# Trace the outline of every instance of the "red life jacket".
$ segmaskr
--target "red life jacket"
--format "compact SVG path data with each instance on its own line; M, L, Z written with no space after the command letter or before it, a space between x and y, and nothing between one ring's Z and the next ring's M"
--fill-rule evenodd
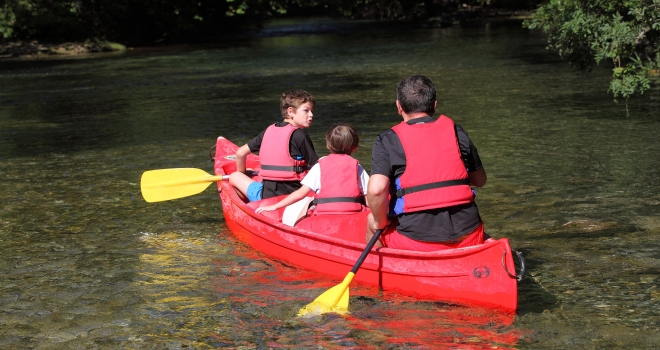
M358 185L359 178L358 167L358 161L350 156L343 154L331 154L320 159L319 162L321 178L321 186L319 191L315 197L314 203L316 207L313 214L337 214L359 212L363 210L364 196Z
M397 192L392 197L391 207L397 215L430 209L443 208L473 202L473 193L469 185L468 175L462 159L453 121L442 114L435 122L411 125L403 122L392 128L401 141L406 156L406 167L404 172L395 182Z
M300 181L308 171L307 164L307 160L296 160L291 157L289 148L291 136L297 128L289 124L285 126L278 127L273 124L266 129L259 152L261 167L259 174L264 180L279 181Z

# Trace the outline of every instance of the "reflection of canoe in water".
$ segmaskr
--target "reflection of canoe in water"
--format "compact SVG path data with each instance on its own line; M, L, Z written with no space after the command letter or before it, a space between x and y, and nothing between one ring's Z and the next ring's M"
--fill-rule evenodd
M508 311L515 311L517 307L517 282L512 252L508 240L503 238L472 247L427 253L384 248L374 248L355 276L356 281L378 286L384 290L397 291L427 300L439 300L463 304L493 307ZM349 271L364 249L364 234L367 212L348 215L329 215L305 217L293 227L281 224L282 210L257 215L254 210L261 203L255 202L247 204L241 200L228 182L219 180L218 184L226 225L236 236L254 248L280 260L286 261L306 269L341 278ZM236 169L234 159L237 146L220 136L216 143L215 170L216 175L230 174ZM259 169L259 158L251 154L247 161L247 168ZM261 202L274 203L278 198L270 198Z

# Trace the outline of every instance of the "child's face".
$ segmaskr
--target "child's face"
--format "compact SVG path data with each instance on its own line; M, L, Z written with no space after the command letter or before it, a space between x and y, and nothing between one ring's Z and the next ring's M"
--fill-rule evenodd
M303 128L308 128L311 126L313 115L313 110L314 108L311 103L307 102L300 105L298 109L294 109L293 107L289 107L287 111L288 115L289 121L293 126Z

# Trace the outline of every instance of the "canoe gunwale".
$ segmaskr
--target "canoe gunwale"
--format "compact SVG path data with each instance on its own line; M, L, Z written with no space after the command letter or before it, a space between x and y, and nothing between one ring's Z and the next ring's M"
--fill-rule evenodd
M256 213L246 205L239 204L244 203L232 190L231 185L225 184L223 194L228 197L234 207L258 221L263 225L269 226L278 231L286 231L287 234L302 237L337 247L355 251L358 257L366 245L339 239L307 230L295 229L281 223L276 222ZM386 258L412 259L422 261L436 261L442 258L447 259L456 259L466 256L473 255L477 252L498 246L502 243L499 240L482 245L455 249L450 251L424 252L419 252L395 249L383 247L373 248L371 252L371 257ZM376 266L372 263L365 261L363 268L373 269L386 273L419 277L457 277L470 275L466 272L456 273L421 273L417 271L408 273L385 267L380 264ZM310 254L309 250L294 244L289 246L281 245L279 241L271 238L267 234L260 237L272 244L303 254ZM354 260L331 255L329 259L335 262L345 264L350 267ZM236 220L236 223L248 231L253 231L255 227L247 226ZM502 254L507 254L505 249Z
M264 225L270 226L280 231L285 231L289 234L312 238L318 241L336 246L342 246L347 248L363 250L367 244L356 243L307 230L288 226L280 222L275 221L257 213L238 197L229 183L222 182L221 195L227 196L235 208L239 209L245 214ZM398 257L403 256L422 260L426 259L430 260L444 257L447 258L458 258L475 254L476 252L489 249L493 246L500 245L502 240L508 242L508 238L502 238L490 242L486 242L480 245L453 249L430 252L424 252L396 249L384 247L373 248L372 253L376 252L384 256Z

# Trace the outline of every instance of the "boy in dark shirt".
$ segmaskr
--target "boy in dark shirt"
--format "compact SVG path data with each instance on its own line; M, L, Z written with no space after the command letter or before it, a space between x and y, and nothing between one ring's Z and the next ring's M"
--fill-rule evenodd
M238 149L236 153L236 159L237 171L231 174L229 181L236 189L238 194L243 198L253 201L291 193L301 187L300 181L311 167L319 160L310 137L304 129L311 126L315 104L314 96L303 90L292 90L284 93L280 99L280 108L284 121L273 124L253 139ZM246 174L246 158L251 153L258 153L260 157L262 182L256 182Z

